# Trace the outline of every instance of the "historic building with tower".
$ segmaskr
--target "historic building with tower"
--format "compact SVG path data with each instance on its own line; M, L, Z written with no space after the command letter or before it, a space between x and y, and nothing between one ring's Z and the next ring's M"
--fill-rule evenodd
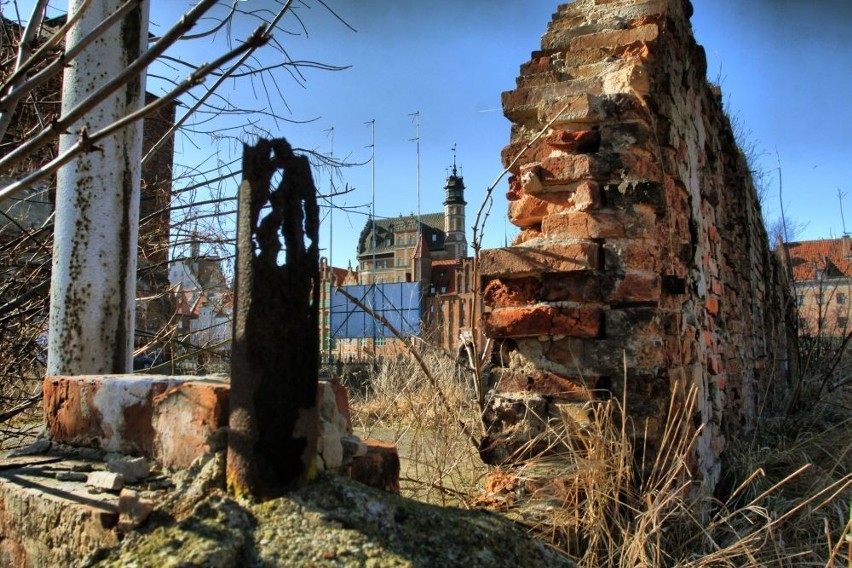
M471 332L474 295L472 261L467 255L465 184L454 159L452 167L444 185L444 211L440 212L368 220L359 237L357 248L357 269L343 270L323 265L322 276L326 298L334 285L364 285L420 282L422 291L421 310L424 332L440 343L447 352L458 352L462 336L468 337ZM395 340L382 338L333 338L327 324L324 328L323 360L361 360L397 353L400 347Z

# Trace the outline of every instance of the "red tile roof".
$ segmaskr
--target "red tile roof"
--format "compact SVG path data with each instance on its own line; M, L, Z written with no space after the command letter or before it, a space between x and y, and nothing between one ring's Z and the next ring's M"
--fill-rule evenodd
M344 282L348 273L348 270L344 268L332 267L332 271L334 276L334 280L333 285L343 285Z
M837 239L828 239L785 243L793 270L793 279L798 282L817 279L818 276L833 277L852 276L852 240L848 237Z

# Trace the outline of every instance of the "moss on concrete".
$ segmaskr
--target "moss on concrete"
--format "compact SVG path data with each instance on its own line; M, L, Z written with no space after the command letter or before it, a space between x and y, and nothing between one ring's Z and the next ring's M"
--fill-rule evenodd
M119 548L92 565L105 567L188 566L349 566L368 567L417 566L465 567L572 566L571 562L530 537L516 525L497 514L432 506L375 490L343 478L323 477L315 483L285 497L257 504L237 501L217 490L202 498L184 520L175 521L161 515L158 525L129 536Z

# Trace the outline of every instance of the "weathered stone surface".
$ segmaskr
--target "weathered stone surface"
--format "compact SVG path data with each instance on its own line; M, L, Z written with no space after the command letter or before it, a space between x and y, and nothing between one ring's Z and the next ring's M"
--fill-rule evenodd
M75 566L87 555L101 548L110 548L118 545L117 535L112 529L118 521L118 497L110 492L93 497L82 482L60 482L51 476L46 466L35 466L0 470L0 565L13 567Z
M135 484L148 476L150 471L150 466L147 459L143 457L108 456L106 463L107 470L121 475L125 482L131 484Z
M193 513L180 521L146 529L146 535L125 540L122 546L97 565L103 567L179 565L184 566L452 566L457 565L491 567L540 566L569 567L575 564L541 543L535 541L521 528L497 514L427 505L375 490L342 478L326 477L315 483L281 498L254 505L238 502L218 492L208 495L194 506Z
M30 465L12 469L6 459L0 476L0 565L27 568L47 566L223 566L353 566L456 565L461 558L467 565L496 566L573 566L570 562L500 515L427 505L370 488L341 477L321 477L317 483L280 498L257 504L236 501L225 495L224 451L199 458L190 468L172 474L161 490L149 491L122 490L120 496L112 493L90 493L82 483L58 482L49 475L52 468L67 470L81 465L78 457L59 454L27 458ZM101 461L81 464L100 468Z
M145 496L139 492L125 488L120 491L118 507L119 517L117 525L118 530L125 533L140 527L148 518L154 510L154 501L150 498Z
M86 485L96 490L116 492L121 490L124 486L125 480L121 474L107 471L93 471L87 475Z

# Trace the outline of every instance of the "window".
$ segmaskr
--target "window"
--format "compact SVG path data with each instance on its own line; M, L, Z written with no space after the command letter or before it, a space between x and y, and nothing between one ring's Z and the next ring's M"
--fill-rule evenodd
M848 325L848 318L846 317L838 317L837 320L837 326L839 330L846 330Z
M804 302L804 294L798 294L796 298L797 305L799 306L803 306Z
M386 338L384 337L380 337L376 338L376 346L378 347L385 346L386 344Z
M447 287L446 285L442 285L440 288L440 293L442 294L446 294L447 292Z
M846 298L845 293L837 293L836 296L836 300L837 304L841 305L845 304Z
M436 243L437 241L438 235L435 233L434 233L430 236L432 237L431 239L433 243Z

